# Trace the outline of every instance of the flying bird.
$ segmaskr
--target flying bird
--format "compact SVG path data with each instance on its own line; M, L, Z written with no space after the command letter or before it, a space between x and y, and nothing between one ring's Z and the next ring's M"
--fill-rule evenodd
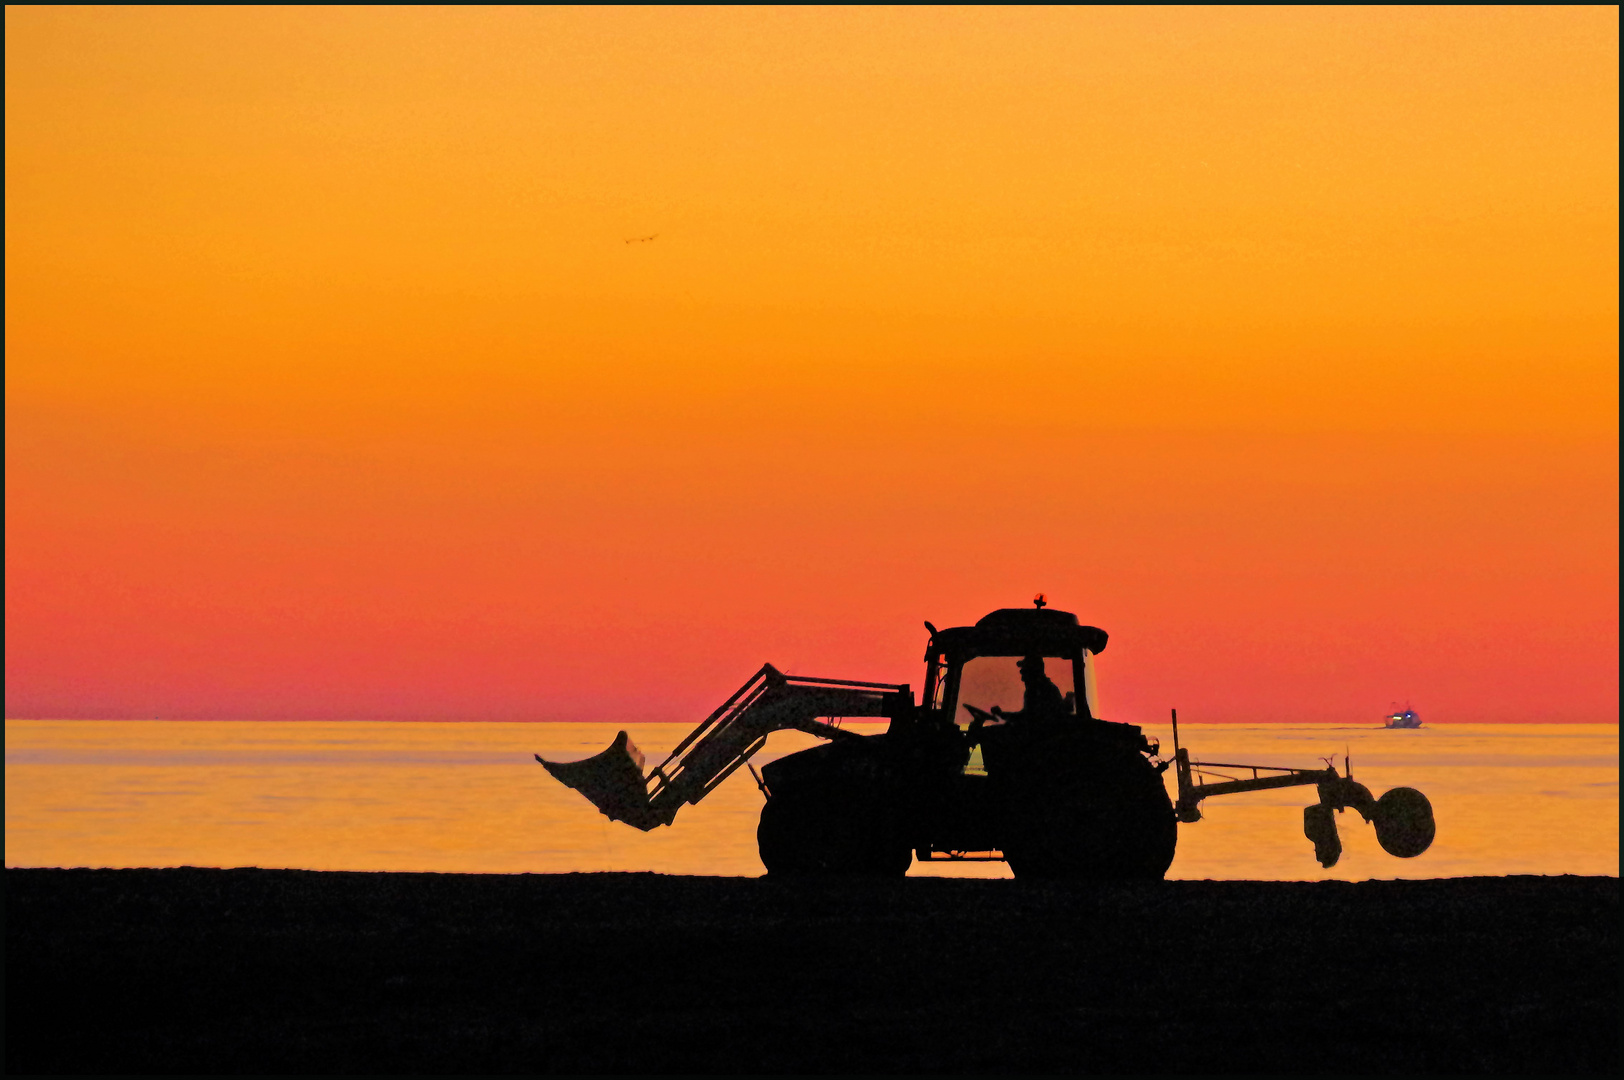
M659 234L653 234L642 237L629 238L624 241L627 244L649 242L656 238Z

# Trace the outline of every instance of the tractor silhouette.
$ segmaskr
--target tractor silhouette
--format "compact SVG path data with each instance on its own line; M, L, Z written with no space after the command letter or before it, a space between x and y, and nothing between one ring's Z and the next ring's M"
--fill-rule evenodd
M538 761L558 780L579 791L604 815L646 831L672 822L682 804L696 803L743 765L766 797L757 833L761 861L771 876L902 876L913 861L1006 860L1018 878L1089 880L1160 880L1173 860L1180 823L1196 823L1205 797L1282 787L1314 785L1320 800L1304 810L1304 830L1322 866L1333 866L1342 852L1334 812L1351 807L1375 827L1379 844L1395 857L1413 857L1428 849L1435 831L1431 805L1412 788L1394 788L1378 800L1344 768L1302 769L1193 761L1177 743L1177 714L1173 712L1174 754L1167 759L1137 726L1098 718L1092 658L1106 648L1108 634L1047 606L1041 594L1030 608L999 609L972 625L939 630L930 624L923 694L916 700L909 685L785 675L767 663L646 775L643 757L623 730L605 752L578 762ZM806 731L827 741L756 768L749 762L773 731ZM888 718L884 734L861 735L830 722L850 718ZM1162 774L1175 769L1177 798L1169 797Z

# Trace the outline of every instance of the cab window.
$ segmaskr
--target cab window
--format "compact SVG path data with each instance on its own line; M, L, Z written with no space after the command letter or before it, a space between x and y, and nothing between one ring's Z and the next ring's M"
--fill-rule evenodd
M1025 688L1018 665L1021 657L978 657L967 662L962 669L955 722L962 728L967 728L973 718L965 706L973 706L989 712L996 705L1006 712L1016 712L1024 708ZM1044 657L1044 673L1056 686L1063 697L1074 691L1072 662L1068 658Z

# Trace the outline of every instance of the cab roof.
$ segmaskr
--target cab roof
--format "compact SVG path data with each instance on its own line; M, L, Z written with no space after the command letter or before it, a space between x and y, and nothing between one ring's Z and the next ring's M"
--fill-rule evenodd
M960 661L980 656L1022 656L1032 654L1059 657L1076 656L1081 648L1096 654L1104 650L1109 636L1103 629L1079 624L1076 614L1045 608L1006 608L993 611L971 626L947 628L934 633L932 648Z

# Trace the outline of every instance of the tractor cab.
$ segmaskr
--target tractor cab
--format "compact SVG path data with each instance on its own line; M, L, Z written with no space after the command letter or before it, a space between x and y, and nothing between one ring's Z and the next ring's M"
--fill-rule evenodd
M1008 757L988 745L1030 741L1065 732L1147 754L1158 752L1136 725L1105 723L1100 717L1094 657L1105 648L1109 635L1100 628L1080 624L1075 614L1049 609L1040 593L1032 608L996 609L972 626L938 630L927 622L931 636L925 657L927 668L920 716L927 730L956 730L969 749L962 771L970 775L986 774L986 755Z
M930 721L951 723L967 733L975 725L978 713L996 716L1019 716L1037 692L1040 698L1050 693L1041 687L1044 679L1058 691L1060 708L1045 707L1046 719L1058 716L1087 720L1098 719L1098 701L1092 658L1105 649L1108 637L1104 630L1080 624L1075 614L1046 608L1041 595L1032 608L997 609L972 625L938 630L929 623L925 624L931 635L925 656L926 670L922 707Z

